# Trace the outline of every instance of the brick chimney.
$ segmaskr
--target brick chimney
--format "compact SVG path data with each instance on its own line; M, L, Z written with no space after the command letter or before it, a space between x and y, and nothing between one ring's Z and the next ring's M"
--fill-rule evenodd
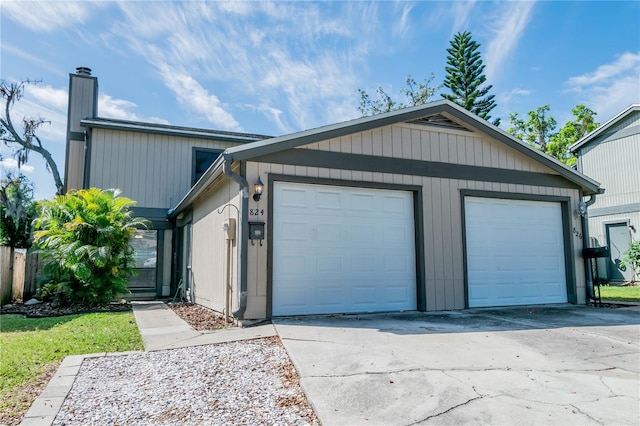
M98 81L96 77L91 76L91 69L87 67L77 67L75 74L70 74L69 87L69 94L65 165L64 192L74 189L82 189L88 186L86 169L88 165L87 158L88 151L86 129L81 126L80 121L86 118L96 118L98 111Z

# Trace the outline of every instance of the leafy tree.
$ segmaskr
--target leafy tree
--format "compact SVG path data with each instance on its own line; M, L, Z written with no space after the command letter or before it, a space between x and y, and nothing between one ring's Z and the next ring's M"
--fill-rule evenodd
M513 113L509 115L510 123L513 126L507 130L507 132L524 141L546 153L547 144L557 125L557 121L551 116L547 114L550 110L550 105L545 105L537 108L535 111L528 111L529 118L526 122L518 117L518 113Z
M569 147L587 134L596 129L600 125L595 120L595 112L583 105L579 104L571 110L575 118L567 122L557 134L551 136L550 140L546 148L546 153L555 157L569 166L573 166L577 160L574 154L569 151Z
M629 249L625 253L624 258L621 264L621 268L626 271L627 266L631 267L634 273L635 277L640 277L640 241L632 241L629 246Z
M550 106L546 105L539 107L534 111L528 111L529 118L526 122L518 117L517 112L509 115L511 127L506 131L542 151L558 159L569 166L573 166L576 162L575 156L569 151L569 147L588 133L596 129L600 123L595 122L595 112L583 105L579 104L571 110L575 118L567 122L559 132L554 132L558 122L549 114Z
M52 297L63 303L88 304L104 304L123 294L128 293L127 280L132 273L135 262L130 240L137 228L146 227L146 220L132 217L131 207L136 203L125 197L119 196L120 190L103 190L91 188L58 196L53 199L42 202L40 215L35 221L34 241L41 250L45 259L45 271L50 278L49 282L40 288L41 297Z
M38 129L45 123L50 122L40 117L22 117L21 128L16 128L11 117L11 110L16 101L18 101L23 97L25 85L38 83L28 80L12 83L2 80L0 83L0 95L4 104L4 110L0 115L0 138L7 146L15 148L14 156L18 162L18 167L28 162L29 155L32 151L37 153L43 157L46 163L47 170L52 173L54 181L58 194L63 194L63 186L58 167L49 151L43 145L37 134Z
M29 248L32 243L31 239L32 235L32 222L36 215L36 204L33 200L34 191L32 183L23 175L15 175L11 173L7 173L0 181L0 245L10 246L16 248Z
M486 77L483 73L485 67L478 50L480 45L472 39L471 33L466 31L462 33L457 33L450 42L450 46L447 50L447 66L445 67L446 75L444 82L444 86L450 89L451 93L442 93L443 97L457 104L487 121L491 118L489 112L496 106L493 95L489 95L492 85L481 87L486 81ZM498 126L501 122L497 118L492 124Z
M399 91L406 97L406 102L397 102L379 86L376 90L377 95L377 99L372 99L370 95L363 89L358 89L360 99L358 109L365 116L377 114L408 107L409 106L421 105L427 103L428 99L432 97L439 88L439 86L433 87L429 87L435 78L433 72L423 83L419 83L410 75L405 79L406 87Z

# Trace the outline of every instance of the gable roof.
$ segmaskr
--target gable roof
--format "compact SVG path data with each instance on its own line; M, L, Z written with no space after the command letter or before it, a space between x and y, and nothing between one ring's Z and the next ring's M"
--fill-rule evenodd
M443 114L452 118L460 124L475 128L500 141L519 152L550 168L562 176L582 187L589 193L598 192L599 183L568 167L556 159L532 147L454 103L444 99L434 102L381 114L361 118L269 139L227 149L226 152L232 157L233 161L241 161L325 140L372 129L392 124L418 120L426 117Z
M242 161L295 148L301 146L393 124L420 120L433 116L443 116L456 123L458 129L476 129L504 143L519 152L548 167L583 189L585 195L601 193L600 184L588 177L568 167L556 159L532 147L454 103L444 99L430 103L325 126L228 148L224 152L209 168L202 177L176 206L169 211L173 216L183 210L205 190L209 184L221 174L221 169L224 162Z
M242 143L247 143L270 138L272 136L235 132L195 128L154 123L141 122L124 120L107 118L86 118L81 121L81 125L88 128L98 128L164 135L223 141Z
M632 104L605 123L597 128L592 132L582 138L569 147L569 150L574 153L582 147L589 143L599 136L603 134L611 127L631 114L636 111L640 111L640 104Z

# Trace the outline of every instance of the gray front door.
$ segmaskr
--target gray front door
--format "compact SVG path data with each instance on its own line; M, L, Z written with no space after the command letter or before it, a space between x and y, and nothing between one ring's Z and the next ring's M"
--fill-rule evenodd
M614 281L631 281L633 274L631 267L627 267L626 271L620 270L620 265L625 253L629 248L631 240L630 232L626 223L618 223L614 224L606 224L607 245L610 247L610 256L608 264L608 272L609 280Z

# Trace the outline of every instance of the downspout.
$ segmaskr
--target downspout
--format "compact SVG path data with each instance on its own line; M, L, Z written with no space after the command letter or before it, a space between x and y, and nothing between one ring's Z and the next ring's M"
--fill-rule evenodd
M245 222L244 218L248 208L249 188L247 180L240 175L234 173L231 169L231 165L233 161L232 155L223 153L223 173L232 180L239 184L241 197L239 212L238 231L240 247L238 258L238 272L237 274L239 286L239 298L238 309L232 313L234 318L239 319L244 319L244 314L246 310L247 300L247 277L243 272L246 261L246 253L244 249L247 239L247 227L243 225Z
M595 203L596 199L596 194L591 194L589 200L585 204L586 207L585 212L581 219L583 240L584 241L583 248L589 248L590 244L589 230L588 225L588 208ZM595 294L592 273L589 260L583 257L586 279L586 286L587 296L588 300L595 299Z

